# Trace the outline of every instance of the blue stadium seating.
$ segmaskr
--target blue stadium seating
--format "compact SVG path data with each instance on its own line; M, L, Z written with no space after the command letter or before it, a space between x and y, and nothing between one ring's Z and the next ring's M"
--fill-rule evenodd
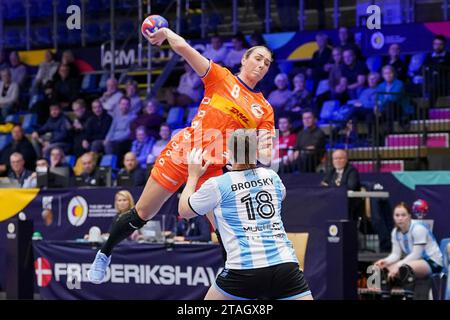
M12 48L20 46L21 41L20 36L20 31L17 29L10 29L5 32L5 46L8 47L12 47Z
M188 31L191 33L200 32L201 30L201 14L194 14L190 16L190 21L188 27Z
M36 18L40 16L39 11L40 11L38 1L34 0L32 1L30 1L30 17L32 18Z
M410 64L409 65L408 69L408 73L410 76L418 72L422 66L425 60L427 53L421 52L422 53L417 53L411 56Z
M44 18L47 17L51 17L53 14L53 0L40 0L39 3L39 16Z
M326 80L321 80L318 84L316 91L316 96L318 96L328 91L329 91L329 82L326 78Z
M132 20L127 20L120 23L116 36L118 40L124 40L133 35L134 35L136 38L137 34L136 28Z
M40 27L35 30L34 35L33 42L37 44L37 45L46 46L51 45L52 43L52 38L51 31L50 27Z
M113 169L117 169L117 155L111 154L107 154L109 155L103 155L100 162L100 167L110 167Z
M106 83L109 78L109 74L107 73L103 73L101 77L98 85L98 89L101 91L107 90L106 89Z
M175 129L179 128L183 126L184 110L182 107L172 107L169 111L167 118L167 122L173 131L174 128Z
M3 134L1 135L0 136L0 151L4 149L11 141L12 139L10 134Z
M101 36L102 40L109 40L110 38L110 30L111 26L110 22L105 22L107 23L102 24L101 29Z
M98 85L97 87L98 78L96 74L85 74L83 77L82 83L81 86L81 92L88 93L93 93L98 91Z
M7 7L5 19L8 20L12 20L21 19L25 18L25 13L24 2L22 1L9 1L7 2L6 3Z
M70 4L69 0L58 0L58 5L57 9L58 15L66 15L66 12L67 8Z
M34 131L37 124L37 115L34 113L28 113L23 116L22 127L23 128L25 133L28 134L32 133Z
M89 13L98 12L102 10L102 2L99 0L89 0L87 4L87 9Z
M198 107L192 107L188 109L188 112L186 121L186 125L188 126L192 123L191 122L197 113L198 111Z
M10 114L12 115L8 115L5 119L5 122L18 123L20 118L18 114Z
M337 100L327 100L329 101L325 101L322 107L320 115L320 120L327 122L333 119L333 113L339 109L340 105L339 101Z
M65 157L65 161L70 167L74 167L76 163L76 156L74 155L66 155Z
M89 43L95 43L101 41L101 31L100 27L98 23L88 23L86 27L86 41Z
M214 32L218 30L217 29L218 25L222 23L223 19L223 17L221 14L215 13L211 13L208 17L208 22L207 29Z
M66 45L69 43L68 38L68 30L66 26L61 24L58 26L57 33L58 39L58 43L63 44L61 45Z
M370 72L379 72L381 68L382 64L382 57L378 55L374 55L376 56L371 56L367 58L366 63L367 66Z

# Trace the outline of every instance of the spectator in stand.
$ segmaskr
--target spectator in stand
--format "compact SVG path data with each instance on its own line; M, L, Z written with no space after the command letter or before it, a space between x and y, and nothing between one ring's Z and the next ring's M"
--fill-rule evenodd
M148 100L145 107L142 111L142 114L135 118L131 124L131 133L133 141L136 137L135 134L135 130L140 126L144 126L147 130L148 136L155 138L159 138L159 132L160 126L164 121L163 117L159 113L159 103L156 99L152 98L152 99Z
M136 155L138 162L139 166L144 169L147 167L147 157L150 153L154 144L155 144L156 140L155 138L148 136L146 130L145 126L141 126L136 129L135 133L136 139L132 143L131 151Z
M142 101L139 95L138 94L138 83L134 80L128 80L126 84L126 95L130 100L131 105L130 112L130 113L136 115L140 113L142 108ZM116 112L118 111L116 108Z
M147 165L153 165L156 159L169 142L171 137L171 132L170 127L168 124L165 123L161 124L160 129L159 136L160 134L160 139L156 141L152 148L152 152L148 155L147 160Z
M318 33L316 36L316 41L318 48L313 54L312 59L309 64L310 66L307 71L308 77L312 78L314 82L314 88L316 88L319 81L328 78L328 73L325 68L326 64L330 61L332 54L332 50L328 46L328 36L323 33Z
M433 41L433 52L429 53L426 58L424 64L426 66L431 66L435 67L440 66L450 68L450 51L446 50L446 46L447 40L445 36L441 35L436 35Z
M32 178L31 176L33 172L25 168L25 162L22 154L18 153L19 152L15 152L10 155L10 169L8 173L8 177L9 179L17 181L22 188L32 188L37 186L31 184Z
M353 102L354 109L352 115L353 123L355 124L362 120L370 125L372 125L374 121L374 111L376 104L377 94L378 88L378 84L380 80L380 75L376 72L371 72L368 76L368 88L364 89L359 96L357 100ZM371 130L368 131L371 132Z
M58 69L58 73L54 77L54 82L55 94L57 99L62 107L65 108L69 107L74 100L78 98L80 91L80 84L77 78L70 75L70 70L69 66L65 64L61 64Z
M365 83L366 79L366 75L368 74L368 70L364 62L360 61L356 59L354 51L351 49L345 49L343 52L343 63L341 71L342 75L342 83L345 84L345 88L349 98L352 99L357 99L357 98Z
M300 119L303 111L306 109L311 107L312 97L311 93L306 89L305 84L305 76L300 73L293 78L294 89L291 96L287 102L285 106L285 111L287 116L288 116L292 119Z
M271 92L267 99L274 109L275 114L278 115L282 113L292 95L292 92L289 88L289 81L288 76L284 73L279 73L275 78L274 82L277 88L277 89Z
M98 153L104 152L103 151L104 140L111 126L113 120L111 116L104 111L101 101L97 99L91 103L92 111L93 115L87 120L85 127L85 138L82 142L83 149L92 151Z
M0 153L1 154L0 161L0 173L6 172L8 168L7 167L9 160L10 155L16 152L21 154L24 158L25 162L25 168L29 170L34 170L35 163L37 156L35 151L31 143L25 135L23 129L20 124L15 124L11 131L12 142L6 146Z
M218 35L214 35L211 37L211 41L209 47L208 45L205 51L204 50L203 56L214 61L216 63L223 66L228 53L228 49L223 46L223 42L220 36Z
M18 84L21 89L24 86L27 79L27 69L25 65L20 61L20 58L17 52L18 51L12 51L9 56L10 63L10 67L12 82L14 82Z
M82 179L84 184L87 186L95 186L97 185L96 176L96 161L95 156L93 152L86 152L88 153L84 153L81 157L81 160L82 170L80 175Z
M350 164L349 164L347 151L340 149L338 149L332 152L332 169L327 172L321 183L322 186L333 187L343 187L347 190L356 191L360 191L361 187L359 173L357 169ZM355 221L362 215L362 206L363 204L362 199L354 198L349 198L348 205L350 218Z
M166 99L169 105L183 106L184 107L199 102L202 97L202 92L203 86L202 82L200 78L188 63L184 63L185 72L180 78L179 84L176 90L169 93Z
M0 71L6 68L9 68L9 64L6 58L5 52L3 48L0 48Z
M232 73L237 73L239 70L241 64L241 60L248 46L247 42L244 36L241 32L238 32L238 33L234 35L232 39L233 47L228 53L226 58L225 61L225 66L230 69Z
M69 71L70 77L78 79L80 75L80 71L78 67L77 66L75 57L72 51L70 50L66 50L62 52L61 63L62 64L69 66Z
M393 121L402 119L407 113L405 102L404 89L404 85L402 81L396 79L395 75L395 71L393 67L389 65L387 65L382 68L382 76L384 80L381 84L378 85L377 92L379 93L377 96L377 105L378 109L385 117L390 125L390 129L392 129Z
M139 167L139 164L135 154L132 152L127 152L124 157L123 163L124 167L120 170L118 174L120 175L125 174L127 174L131 176L132 184L134 186L144 186L147 180L147 171Z
M335 187L339 187L344 186L347 190L358 191L361 189L359 174L357 169L350 164L349 165L347 151L340 149L338 149L332 152L332 160L333 168L327 172L321 184L324 186Z
M398 79L402 81L406 81L407 77L407 67L405 63L400 59L400 45L396 43L390 45L388 52L388 56L385 60L383 65L391 65L394 69Z
M116 110L119 103L119 100L123 97L123 93L118 89L118 84L116 79L115 78L111 78L107 80L106 85L106 90L100 99L101 104L102 102L103 109L107 111L111 116L115 116L115 110Z
M74 154L78 157L87 151L87 149L83 147L83 140L86 140L87 136L86 135L86 125L88 120L91 116L91 113L87 111L85 101L82 99L76 99L72 104L72 109L74 113L75 117L72 123L73 150L73 154Z
M344 51L348 49L354 50L353 51L357 60L363 59L362 54L360 47L356 45L353 33L350 32L347 27L340 27L338 31L339 43L339 47Z
M299 172L315 172L317 166L320 162L325 152L325 135L321 129L316 124L316 118L314 114L311 110L306 110L303 114L303 129L298 134L294 155L294 159L298 164Z
M281 172L290 172L292 169L291 165L294 161L294 150L296 145L297 135L291 132L291 124L289 118L285 117L280 117L278 121L278 125L279 133L277 149L278 149L278 158L282 166L282 170L280 169Z
M119 100L119 113L114 117L110 128L107 134L103 143L106 154L116 154L120 159L130 148L131 143L130 136L130 123L134 120L136 116L130 113L130 99L124 96Z
M55 61L53 53L49 50L46 50L45 55L45 60L39 66L39 68L35 78L32 91L35 92L39 89L43 88L47 82L51 81L58 70L59 64L57 61Z
M38 130L33 132L32 135L33 143L42 145L42 154L48 157L49 150L57 146L63 148L67 153L70 149L70 134L71 126L70 121L62 112L61 108L58 104L54 104L50 106L50 117L44 125Z
M64 150L58 147L55 147L50 150L49 163L49 168L54 168L65 167L69 168L69 172L71 176L73 173L72 169L69 164L65 161L65 155Z
M54 82L51 80L46 83L44 87L44 94L43 98L32 105L31 111L37 114L37 125L42 126L48 119L50 114L49 109L50 105L58 103L54 88Z
M0 71L0 76L1 80L0 85L0 107L1 111L0 116L0 121L7 117L8 114L10 114L15 105L18 101L19 97L19 87L17 83L12 80L10 69L7 68Z

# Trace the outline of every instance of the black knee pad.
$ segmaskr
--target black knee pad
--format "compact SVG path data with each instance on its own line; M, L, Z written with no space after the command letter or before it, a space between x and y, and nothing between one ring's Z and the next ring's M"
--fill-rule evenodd
M409 265L405 264L403 264L399 269L399 279L401 283L401 285L404 290L406 299L413 299L414 293L415 280L416 278L413 270Z
M140 218L135 208L132 208L127 212L123 214L118 217L117 222L119 222L119 219L122 224L124 223L136 230L141 228L148 222Z

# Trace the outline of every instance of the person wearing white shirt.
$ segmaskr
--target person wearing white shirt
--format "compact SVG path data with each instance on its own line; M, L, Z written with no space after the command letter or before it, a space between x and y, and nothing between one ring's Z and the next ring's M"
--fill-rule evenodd
M121 98L124 94L119 90L118 89L118 84L116 79L115 78L111 78L107 80L106 85L106 90L100 99L100 101L103 105L103 109L107 111L111 116L114 116L116 112L117 107Z
M4 119L8 115L11 109L18 100L19 94L19 88L18 84L12 81L11 73L9 69L4 69L0 71L1 82L0 83L0 103L1 115Z
M171 93L174 95L172 97L168 97L167 101L168 101L170 105L185 106L190 104L199 102L202 96L203 91L202 88L202 82L200 78L188 63L185 63L184 66L185 72L180 78L179 84L175 92Z
M216 63L222 65L224 65L224 63L228 53L228 50L223 45L222 39L218 35L214 35L211 39L211 43L210 44L204 52L203 54L206 58L210 59Z

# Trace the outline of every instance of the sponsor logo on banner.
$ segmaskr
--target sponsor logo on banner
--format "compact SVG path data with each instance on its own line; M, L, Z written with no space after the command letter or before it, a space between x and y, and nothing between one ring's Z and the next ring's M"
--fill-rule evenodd
M176 285L199 286L209 287L213 284L216 278L217 274L221 272L223 268L216 270L212 267L192 266L154 265L130 264L113 264L108 267L104 283L125 284L133 283L136 284L150 284L168 286ZM54 281L65 285L69 279L77 279L81 283L83 282L90 283L87 275L91 265L90 263L54 263L54 270L48 260L40 256L35 262L35 268L37 283L39 287L45 287L49 285L54 274Z
M70 200L67 211L69 222L74 226L80 226L86 221L88 213L88 207L87 202L83 197L79 196L75 196Z
M339 232L338 227L335 225L331 225L328 230L329 235L328 240L328 242L333 243L338 243L340 241L340 237L337 236Z
M47 287L52 279L52 265L46 258L40 257L35 260L34 264L36 276L37 285L40 287Z
M371 44L374 49L381 49L384 45L385 41L384 36L381 32L375 32L371 37Z

